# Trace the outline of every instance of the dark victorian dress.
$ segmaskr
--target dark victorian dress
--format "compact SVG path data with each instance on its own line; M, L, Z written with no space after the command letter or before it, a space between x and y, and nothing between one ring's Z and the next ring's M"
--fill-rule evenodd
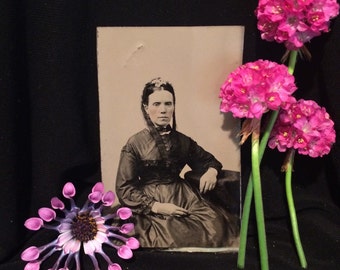
M226 247L234 244L237 230L235 219L222 210L207 201L183 179L179 176L181 171L186 164L193 170L204 173L210 166L220 171L222 166L213 155L207 152L189 137L174 130L168 134L161 136L163 143L157 143L148 129L144 129L130 138L122 150L116 181L116 192L121 204L132 209L136 220L135 231L142 247L170 248L191 247ZM179 217L156 214L150 211L154 202L171 203L189 210L190 215Z

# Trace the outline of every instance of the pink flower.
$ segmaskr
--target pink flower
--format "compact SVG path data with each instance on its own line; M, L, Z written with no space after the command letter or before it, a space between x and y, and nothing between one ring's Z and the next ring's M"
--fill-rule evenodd
M289 104L286 108L281 110L277 121L274 127L269 140L268 145L271 149L277 147L280 152L284 152L289 148L297 149L299 154L307 155L314 157L321 157L324 155L329 153L331 148L335 141L335 136L334 123L330 118L324 107L321 107L315 102L311 100L305 100L301 99L295 103Z
M73 198L76 194L76 190L73 184L69 182L64 185L63 190L63 196L70 201L70 209L65 209L64 203L56 197L51 199L51 205L53 209L46 207L40 208L38 212L39 217L33 217L26 220L25 224L26 228L36 231L42 228L56 230L59 234L56 239L47 244L39 247L31 246L25 249L21 255L21 259L27 262L25 270L39 270L42 263L50 256L54 253L60 252L59 258L54 265L53 269L67 269L72 258L76 261L77 270L80 266L79 254L83 247L84 254L90 257L95 269L99 269L96 254L100 255L108 262L108 269L113 269L118 270L122 268L117 264L112 262L109 256L103 251L102 247L104 244L112 247L116 250L119 257L126 259L131 258L133 254L131 250L139 248L139 241L133 237L125 237L124 234L129 233L134 230L134 223L128 223L122 224L121 220L125 220L131 217L132 213L130 209L126 207L119 208L116 212L111 211L103 211L105 207L111 207L115 199L115 194L111 191L104 193L104 187L101 182L97 183L92 189L87 201L82 208L76 206ZM58 210L62 215L58 216L54 209ZM63 268L61 264L64 260Z
M338 15L339 11L339 5L336 0L259 0L259 3L255 13L258 19L258 28L261 32L262 39L269 41L275 41L279 43L284 43L288 50L295 50L303 46L306 42L310 41L313 37L321 35L322 32L328 32L329 28L330 20Z
M288 72L288 68L284 65L279 64L266 60L258 60L254 62L249 62L239 67L229 75L224 83L221 87L220 94L221 101L220 110L223 112L232 112L234 117L241 118L260 118L262 114L270 110L277 110L284 105L295 100L291 95L297 88L294 82L294 77Z

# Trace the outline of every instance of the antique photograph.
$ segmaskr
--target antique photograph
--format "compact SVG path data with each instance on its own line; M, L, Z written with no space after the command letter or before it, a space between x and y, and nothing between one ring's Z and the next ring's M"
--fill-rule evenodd
M244 27L240 26L196 26L192 27L97 27L98 88L99 92L101 167L102 179L108 189L116 191L118 206L127 206L132 210L135 227L134 232L142 248L184 251L234 251L238 249L240 216L240 179L241 171L240 160L239 133L240 123L230 115L221 113L219 109L219 90L227 74L242 63Z

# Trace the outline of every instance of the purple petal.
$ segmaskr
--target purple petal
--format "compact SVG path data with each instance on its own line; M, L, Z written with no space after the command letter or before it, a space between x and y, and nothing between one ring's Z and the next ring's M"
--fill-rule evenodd
M26 264L24 270L39 270L40 268L40 262L30 262Z
M104 184L102 182L98 182L93 186L92 191L92 192L96 192L97 191L103 193L104 191Z
M112 264L108 266L108 270L122 270L122 269L119 264L115 263Z
M98 191L95 191L93 192L88 195L88 199L93 203L99 203L97 202L101 201L102 197L102 193Z
M124 245L122 246L118 249L118 253L117 251L119 257L124 259L128 259L132 258L133 254L131 250L128 246Z
M36 231L40 229L43 224L43 220L41 218L33 217L28 219L27 219L24 224L25 227L30 230Z
M131 237L126 241L126 245L131 249L138 249L140 245L138 240L136 238L132 237Z
M105 193L102 198L103 205L107 206L111 206L115 200L115 194L111 191L109 191Z
M53 209L58 209L63 210L65 207L64 203L58 198L57 197L53 197L51 200L51 205Z
M63 190L62 192L64 197L69 199L70 198L74 197L76 193L76 190L74 186L71 182L69 182L64 185Z
M32 261L38 259L38 258L40 254L39 249L35 246L30 246L21 253L21 259L24 261Z
M134 228L134 224L132 223L126 223L122 225L119 230L121 233L126 234L130 233Z
M123 220L125 220L131 217L132 216L132 212L130 208L124 207L120 208L117 211L118 216Z
M49 208L45 207L38 209L38 213L40 217L40 218L47 222L49 222L56 218L56 215L55 211Z

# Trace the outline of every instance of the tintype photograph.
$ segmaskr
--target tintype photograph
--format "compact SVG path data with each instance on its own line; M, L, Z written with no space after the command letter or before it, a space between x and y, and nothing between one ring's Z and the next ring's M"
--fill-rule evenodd
M241 169L239 140L238 136L240 123L230 115L220 112L219 90L227 75L242 63L244 36L244 26L142 27L97 27L97 52L100 126L101 168L102 178L106 188L116 192L118 206L126 206L132 209L135 226L134 234L139 240L142 248L178 251L220 251L225 252L238 250L240 215L240 181Z

